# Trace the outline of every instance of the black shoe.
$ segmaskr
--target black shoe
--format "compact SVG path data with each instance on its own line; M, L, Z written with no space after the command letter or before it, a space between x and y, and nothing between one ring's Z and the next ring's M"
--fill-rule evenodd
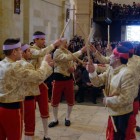
M78 100L77 103L81 103L85 101L83 100Z
M140 127L138 126L136 126L136 131L139 132L140 132Z
M44 136L44 140L52 140L49 138L45 138Z
M57 122L52 121L48 126L50 128L55 126L59 124L59 123L58 119Z
M70 126L71 124L71 123L68 119L67 121L65 117L65 126Z
M97 104L97 102L95 101L93 101L93 104Z

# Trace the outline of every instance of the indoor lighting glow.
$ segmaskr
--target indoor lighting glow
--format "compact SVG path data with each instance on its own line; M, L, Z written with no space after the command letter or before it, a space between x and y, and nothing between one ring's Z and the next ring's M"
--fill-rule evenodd
M140 41L140 26L127 26L126 30L127 28L127 41Z

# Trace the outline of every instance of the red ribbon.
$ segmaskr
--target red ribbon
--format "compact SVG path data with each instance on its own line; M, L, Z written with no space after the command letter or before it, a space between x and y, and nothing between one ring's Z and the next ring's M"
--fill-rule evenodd
M117 57L127 59L129 58L129 53L122 53L118 52L117 47L113 50L113 55L114 53L115 57L119 56Z
M134 54L134 49L132 49L128 51L131 53Z
M122 45L120 44L117 46L122 47Z

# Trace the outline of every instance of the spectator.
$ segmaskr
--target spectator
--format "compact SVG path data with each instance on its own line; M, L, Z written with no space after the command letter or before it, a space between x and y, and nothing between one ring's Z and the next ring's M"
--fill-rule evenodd
M83 59L86 55L87 57L87 53L85 52L82 57Z
M76 83L75 84L79 86L82 84L82 73L80 69L79 71L78 67L77 69L78 65L74 65L76 66L74 72L75 81Z
M79 51L80 47L80 41L79 43L78 41L76 46L74 46L74 52L75 52Z
M78 103L84 102L84 91L88 89L89 87L92 91L93 95L93 103L96 104L97 104L96 100L98 92L98 88L94 87L91 83L89 77L89 72L88 74L87 70L85 70L82 76L82 83L83 83L79 88L79 89L76 94L77 97L79 97Z
M85 69L82 65L82 63L78 62L78 66L77 69L81 70L82 73L82 75Z
M68 50L73 53L74 48L73 50L73 44L70 43L68 47Z
M33 46L34 44L34 42L30 42L30 46Z
M133 2L133 4L132 8L135 9L137 8L137 6L135 2Z

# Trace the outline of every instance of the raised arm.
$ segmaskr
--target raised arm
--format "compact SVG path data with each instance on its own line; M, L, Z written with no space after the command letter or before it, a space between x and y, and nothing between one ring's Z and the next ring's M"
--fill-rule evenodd
M53 44L50 45L45 48L41 49L36 49L34 46L30 47L30 50L32 53L31 57L33 58L44 57L48 51L49 54L52 50L53 52L54 47Z
M109 64L110 62L110 58L108 57L103 56L99 51L97 51L95 47L93 46L95 45L90 45L90 49L93 53L93 55L95 58L96 59L102 64Z
M54 50L54 49L56 46L60 46L61 40L59 39L57 40L52 44L46 47L47 48L40 49L36 49L36 47L35 46L31 46L30 49L30 50L32 53L32 58L44 57L48 51L48 53L49 53Z
M47 57L46 55L39 69L37 70L29 69L28 67L28 69L24 67L18 62L17 63L14 67L14 71L15 77L19 78L20 79L24 82L30 82L37 83L37 84L43 81L51 75L53 71L52 72L52 67L48 66L52 64L49 63L53 63L51 59L51 55L47 55Z
M108 74L109 70L108 70L102 74L98 75L97 74L94 64L91 62L88 63L86 68L89 73L89 77L91 82L93 85L93 86L98 87L105 85L106 81L108 78Z
M109 67L110 67L109 64L94 64L95 68L97 73L102 73L106 72Z
M59 61L63 62L70 61L74 59L75 59L71 54L67 54L62 51L61 49L57 49L54 54L54 57L53 58L55 62L61 62ZM78 57L84 53L85 51L86 53L86 47L83 47L81 50L74 53L72 54L77 57Z

